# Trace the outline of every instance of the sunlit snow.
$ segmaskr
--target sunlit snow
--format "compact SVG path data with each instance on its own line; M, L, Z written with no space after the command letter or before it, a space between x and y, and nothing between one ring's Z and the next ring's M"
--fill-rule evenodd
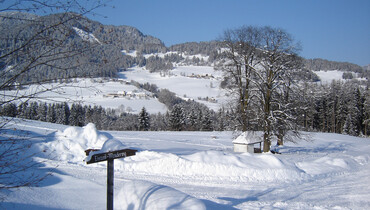
M87 41L92 43L96 42L100 44L103 44L91 33L89 33L83 30L76 27L73 27L73 28L80 37L85 41Z
M312 137L311 141L300 141L296 144L289 143L276 148L281 154L275 155L270 153L254 154L232 152L232 142L236 135L231 132L130 132L100 131L92 124L79 128L34 121L19 120L5 127L15 135L23 130L29 131L34 145L29 152L36 153L34 161L43 163L43 167L34 169L35 173L44 174L49 169L54 169L53 175L48 177L37 187L6 191L1 191L1 196L7 196L0 208L14 209L104 209L106 196L106 163L102 162L88 165L83 161L86 157L84 150L90 148L107 150L118 147L140 148L135 156L115 160L115 209L144 209L177 207L177 209L295 209L368 209L370 205L370 188L367 184L370 180L368 174L370 170L370 142L369 138L362 138L336 134L320 133L309 133Z
M333 80L342 80L342 78L343 72L341 71L335 70L331 70L333 71L317 71L313 72L316 73L319 77L322 83L330 84Z

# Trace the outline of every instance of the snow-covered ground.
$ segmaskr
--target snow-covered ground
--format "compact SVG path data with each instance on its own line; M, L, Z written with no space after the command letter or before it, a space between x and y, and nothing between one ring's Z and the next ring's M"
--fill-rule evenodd
M218 110L226 100L224 91L219 87L221 82L222 72L213 70L213 67L207 66L179 66L170 72L171 75L165 75L158 72L149 73L149 71L139 67L132 68L120 74L122 78L136 81L140 83L147 83L156 84L161 89L167 89L175 93L179 97L194 100L205 104L209 107L215 110ZM212 102L198 99L201 98L203 99L206 97L216 99Z
M319 133L310 133L312 141L301 141L296 144L288 143L284 146L278 148L280 155L266 154L237 154L232 151L232 139L236 137L232 132L131 132L97 131L92 123L82 128L22 120L9 124L9 134L17 135L22 130L28 130L34 144L29 152L39 152L34 158L34 162L43 162L43 167L33 169L41 175L50 169L54 169L53 175L46 178L38 187L24 188L0 192L0 196L5 198L0 205L0 209L106 209L106 163L102 162L87 165L82 161L86 158L84 150L88 148L101 148L106 141L118 140L126 147L139 149L135 156L115 160L115 201L115 209L279 209L370 209L370 163L370 139L335 134Z
M316 73L319 77L322 83L328 84L332 82L334 80L343 80L342 76L344 72L336 70L332 70L330 71L317 71L313 72Z
M153 113L157 113L159 112L164 113L168 110L165 105L161 103L147 91L138 88L130 84L129 81L123 80L109 80L109 81L101 79L79 79L69 83L55 83L40 85L33 85L26 89L9 91L6 91L6 95L12 96L31 95L36 92L40 93L32 100L44 101L48 103L53 102L57 102L80 103L84 105L101 106L105 108L118 109L121 111L133 113L139 113L143 106L147 108L148 112ZM121 96L124 91L128 96ZM50 91L42 92L45 90L52 90Z
M143 67L133 67L123 72L119 73L119 79L114 80L100 79L102 78L92 79L78 79L71 83L66 84L55 83L40 85L33 85L26 89L10 91L4 91L4 95L14 96L16 95L20 96L26 94L31 95L36 92L41 92L44 90L54 90L39 94L35 97L40 101L50 102L50 99L57 102L62 102L66 101L70 103L81 103L85 105L96 105L104 107L132 113L139 113L144 106L149 113L167 112L167 107L161 103L147 91L138 88L131 84L131 80L141 83L148 83L157 85L161 89L167 89L175 93L177 96L186 100L194 100L207 106L215 111L223 107L227 106L228 99L226 91L220 88L223 75L222 71L217 71L211 66L184 66L178 65L172 70L166 73L155 72L151 73ZM335 70L331 71L319 71L315 72L320 78L322 83L328 84L334 80L342 80L343 72ZM118 94L124 93L135 93L137 96L127 96L123 97ZM136 54L136 52L131 52L130 55ZM159 54L159 56L164 56L164 54ZM146 94L149 96L142 97ZM206 59L206 57L201 58Z
M79 103L86 105L97 105L106 108L117 109L132 113L139 113L144 106L149 113L167 112L167 107L161 103L147 91L138 88L131 84L131 79L140 83L148 83L155 84L161 89L165 88L175 93L179 97L186 99L191 99L200 102L217 111L225 101L225 94L219 87L221 79L221 72L213 70L213 67L205 66L180 66L171 71L171 76L161 76L160 72L151 73L147 70L138 67L132 68L127 71L120 73L121 78L116 80L92 79L77 79L70 83L55 83L40 85L33 85L26 89L9 91L4 91L4 97L7 95L11 96L32 95L37 92L40 93L32 100L45 101L49 103L53 101L58 102ZM124 92L132 96L120 96ZM43 92L45 90L49 91Z

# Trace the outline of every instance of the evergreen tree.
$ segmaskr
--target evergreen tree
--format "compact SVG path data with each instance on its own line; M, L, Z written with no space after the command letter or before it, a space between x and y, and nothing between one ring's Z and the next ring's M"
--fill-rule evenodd
M32 102L28 107L26 113L27 111L26 118L26 119L37 120L37 116L38 104L37 102Z
M48 122L55 123L56 118L55 105L56 104L49 104L48 107L47 111L46 120Z
M166 115L162 114L159 112L160 113L150 115L150 119L151 123L150 122L151 128L151 130L160 131L162 131L167 130L168 126L167 125L167 120Z
M201 128L202 131L212 131L213 129L212 121L211 116L211 115L210 111L206 109L206 110L203 111L203 115L201 116L203 116L201 122L202 127Z
M188 129L194 131L199 129L198 126L198 120L199 110L198 110L194 108L192 108L191 110L190 108L188 115L187 114Z
M93 110L91 106L89 105L90 106L86 106L84 107L85 111L85 124L87 124L93 122Z
M18 113L17 117L26 119L27 117L27 110L28 104L27 102L23 102L25 103L21 103L18 107L18 109L17 113Z
M346 122L347 126L345 130L347 134L357 136L359 135L362 127L362 103L359 89L357 88L352 88L349 95L350 96L350 100L348 102L348 113L350 118L350 122L347 118Z
M1 107L1 114L2 116L15 117L17 116L17 111L18 113L16 105L13 103L9 103L7 104L6 104L2 106Z
M47 105L46 103L42 103L40 104L39 105L37 111L37 120L42 121L46 122L44 121L46 121L47 111Z
M215 128L217 131L222 131L226 130L226 128L225 121L226 121L225 117L225 113L224 108L220 108L217 113L216 123Z
M353 120L351 114L349 113L345 122L343 129L344 133L346 134L355 136L358 135L358 131L355 126L353 122Z
M179 131L183 130L183 129L185 122L185 118L184 111L181 105L179 104L175 104L177 105L174 105L172 110L171 111L169 115L169 126L171 130L175 131Z
M368 136L368 133L370 125L370 90L368 89L366 89L364 96L363 110L364 110L363 120L364 130L364 135L367 136Z
M138 118L139 124L139 130L142 131L148 131L150 127L150 118L148 113L145 108L144 106L139 114Z
M69 124L73 126L83 126L85 121L84 114L85 114L83 108L81 104L72 104L71 110L70 111Z
M65 102L61 104L57 104L55 108L56 116L56 122L54 123L68 125L69 123L69 118L70 112L68 104Z

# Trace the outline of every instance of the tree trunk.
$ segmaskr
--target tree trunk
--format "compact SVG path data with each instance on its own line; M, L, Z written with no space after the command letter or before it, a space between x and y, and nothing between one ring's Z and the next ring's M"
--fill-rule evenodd
M264 140L263 143L263 152L270 152L271 142L270 140Z
M279 134L278 136L277 143L278 146L283 146L284 142L283 139L284 138L283 134Z

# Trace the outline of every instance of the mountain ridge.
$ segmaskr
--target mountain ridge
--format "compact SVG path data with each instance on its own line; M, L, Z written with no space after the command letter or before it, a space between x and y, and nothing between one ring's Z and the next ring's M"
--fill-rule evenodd
M185 61L193 65L212 65L212 62L219 58L220 43L216 41L202 42L190 42L178 44L166 47L160 39L153 36L144 34L135 27L122 25L118 26L106 25L83 16L73 13L60 13L40 16L29 13L15 12L0 12L0 29L6 32L6 35L0 39L0 45L4 55L7 49L14 47L9 40L19 36L26 38L32 36L34 30L43 30L42 24L50 24L54 22L62 21L67 30L71 30L75 29L75 31L68 32L66 46L58 46L58 49L66 50L70 45L69 44L87 48L90 48L78 34L76 28L87 34L92 34L101 45L95 46L78 58L69 58L68 63L77 63L81 60L88 60L87 65L78 67L77 73L55 73L56 70L49 67L38 68L40 74L50 79L67 78L74 75L82 77L114 77L120 71L132 67L133 65L150 66L155 66L154 69L162 68L171 69L170 63L186 59L181 55L186 54L191 56L199 54L209 56L206 62L201 62L196 58ZM337 70L357 73L362 77L369 77L366 68L352 63L344 62L330 61L319 58L313 59L304 59L304 64L307 69L312 71L329 70ZM178 56L174 55L163 58L149 60L142 57L145 54L166 53L167 52L176 51ZM121 52L124 51L136 51L136 56L131 56ZM4 69L14 64L3 62L0 69ZM60 39L60 34L52 34L51 39Z

